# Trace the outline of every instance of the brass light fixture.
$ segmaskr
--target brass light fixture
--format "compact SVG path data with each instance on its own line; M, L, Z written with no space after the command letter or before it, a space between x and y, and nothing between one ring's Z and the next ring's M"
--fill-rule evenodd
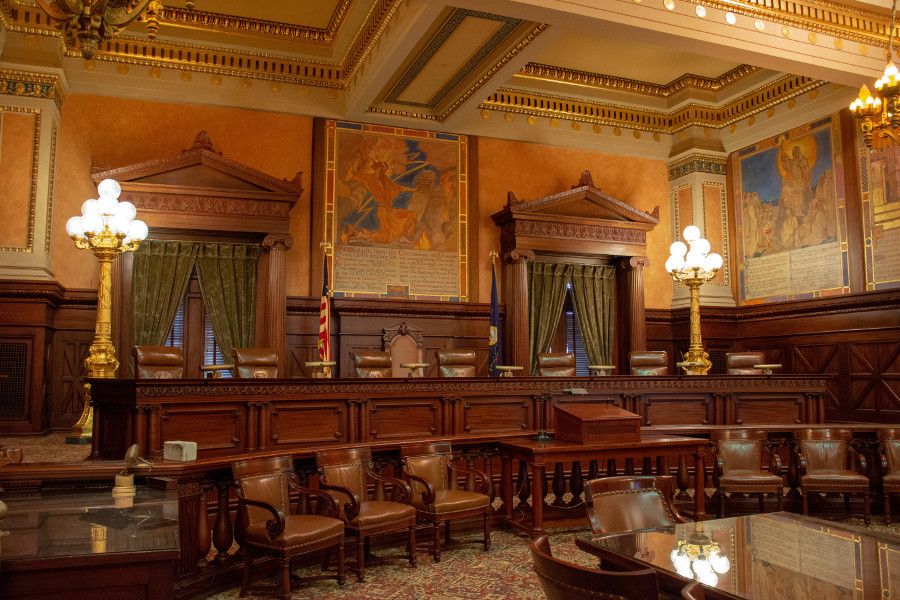
M689 579L695 579L708 586L715 587L718 582L718 575L727 573L731 566L729 558L722 552L719 544L714 541L704 532L702 522L696 522L694 526L694 532L685 539L679 539L670 555L670 559L678 574Z
M685 370L686 375L706 375L712 366L708 355L703 348L701 335L699 305L699 287L714 277L723 264L722 256L716 253L710 253L710 242L701 236L701 232L696 226L690 225L683 231L683 237L687 244L676 240L670 247L670 255L665 264L665 269L675 281L690 288L690 340L689 349L682 362L677 364Z
M37 0L38 5L46 12L57 28L63 32L69 45L80 47L84 59L91 59L97 51L101 41L111 38L131 23L141 18L146 22L148 39L155 39L159 28L159 16L164 6L159 0Z
M866 146L870 148L877 145L876 138L900 144L900 135L896 131L900 124L900 72L893 62L893 48L896 8L896 0L893 0L889 33L888 60L883 76L874 83L875 92L873 96L866 84L861 87L857 98L850 105L851 114L859 123Z
M115 378L119 363L111 337L111 272L113 259L120 253L135 250L148 234L147 224L136 218L136 207L130 202L118 200L122 187L113 179L104 179L98 186L99 198L86 200L81 207L82 215L70 218L66 224L66 231L79 249L90 249L99 261L100 269L95 334L84 363L86 375L93 378ZM91 443L93 417L90 399L90 385L85 383L85 401L82 415L66 439L67 443Z

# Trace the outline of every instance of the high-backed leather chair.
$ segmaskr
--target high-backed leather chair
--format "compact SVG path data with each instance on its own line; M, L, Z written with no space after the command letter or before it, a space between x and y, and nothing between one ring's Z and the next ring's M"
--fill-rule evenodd
M181 379L184 375L184 356L181 348L165 346L134 346L133 353L136 369L136 379Z
M408 530L408 553L410 565L416 566L415 542L416 510L411 504L411 488L406 482L398 478L388 477L375 472L370 451L367 447L316 451L316 460L320 478L320 488L331 493L338 505L347 531L357 539L357 577L360 582L364 580L366 539L373 535ZM387 485L391 490L393 500L384 500L380 492L370 499L368 492L368 484L377 482L379 491Z
M534 570L538 577L547 600L659 600L660 596L656 573L651 569L628 571L609 571L584 567L553 557L547 536L541 536L531 541L530 546Z
M668 359L668 353L665 351L645 350L643 351L634 351L629 353L629 362L631 375L646 376L665 376L670 374Z
M585 503L590 524L594 533L615 533L657 527L665 527L686 522L672 504L675 488L674 478L670 476L616 476L590 480L585 485Z
M483 523L483 547L486 552L490 547L490 524L489 519L490 499L488 495L489 484L486 474L478 470L464 467L454 463L450 442L426 442L400 445L400 452L403 465L403 477L410 482L413 494L412 503L416 507L417 517L432 524L434 536L432 550L435 561L439 563L441 555L441 525L446 526L446 534L449 539L451 521L481 516ZM460 474L473 476L475 490L459 489L458 478Z
M717 515L720 519L723 515L727 493L739 493L758 494L760 512L764 512L764 496L768 493L776 494L779 511L783 509L783 491L784 483L781 473L782 465L779 457L766 446L767 435L766 431L742 429L726 429L712 432L711 439L715 445L716 462L714 472L714 478L719 498Z
M726 367L728 375L759 375L763 374L763 370L754 368L754 365L765 364L765 357L763 352L754 352L740 352L726 353Z
M576 363L574 353L542 353L538 354L538 371L541 376L572 377L576 376Z
M235 347L233 350L234 374L236 378L244 379L261 378L273 378L277 377L278 367L278 357L274 350L267 348L241 348Z
M280 584L279 597L285 600L290 599L290 566L292 557L322 550L337 550L337 581L344 584L344 522L338 518L338 508L331 496L326 493L302 488L294 471L291 456L284 456L236 461L232 463L232 472L237 487L238 513L236 538L246 552L240 596L248 594L252 561L258 555L276 556L280 562ZM316 497L318 514L291 514L290 492L297 492L308 498ZM309 504L302 501L299 505Z
M892 520L890 501L892 493L900 493L900 428L878 429L878 436L882 474L882 487L885 521L889 524Z
M392 377L392 364L391 355L389 352L378 350L361 350L352 353L356 377L361 378L388 378Z
M437 353L440 377L475 377L477 373L476 370L476 355L475 351L468 351L455 350L451 351L441 351Z
M867 525L870 518L870 485L867 476L863 474L866 470L866 459L852 447L852 430L836 428L806 428L794 431L794 441L800 469L800 487L802 494L802 508L805 515L809 513L809 496L815 492L824 493L833 492L843 494L846 510L850 513L849 494L853 493L862 494L864 499L864 519Z

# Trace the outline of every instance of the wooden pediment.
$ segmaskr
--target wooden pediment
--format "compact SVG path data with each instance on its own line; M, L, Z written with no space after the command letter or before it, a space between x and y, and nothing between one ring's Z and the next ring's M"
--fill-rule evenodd
M119 181L123 191L122 198L133 202L142 218L152 227L199 230L271 233L287 233L289 213L303 192L300 172L291 180L279 179L224 156L216 151L206 132L199 132L192 146L176 155L110 169L96 169L91 173L94 184L108 177Z
M506 207L491 217L501 229L501 244L505 253L514 249L533 250L574 254L632 256L644 255L646 250L646 233L658 223L659 206L651 213L644 212L602 191L594 185L590 172L584 171L577 183L568 190L533 200L521 201L510 191Z

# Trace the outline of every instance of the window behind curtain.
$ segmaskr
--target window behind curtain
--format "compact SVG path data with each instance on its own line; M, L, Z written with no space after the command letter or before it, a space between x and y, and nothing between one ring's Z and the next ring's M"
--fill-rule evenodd
M191 286L189 285L177 308L172 327L164 343L165 346L181 348L186 351L186 326L189 321L196 323L198 319L189 314L187 297L191 290ZM215 339L211 321L201 305L203 328L203 356L202 365L209 365L224 364L231 362L223 354ZM231 369L219 372L221 377L232 377ZM192 280L196 280L196 275L192 273ZM194 302L193 307L198 305Z
M184 334L185 312L185 296L182 297L177 309L172 327L164 343L165 346L174 347L184 349Z
M224 357L220 348L216 342L211 321L204 311L204 365L216 365L230 362ZM231 370L225 370L220 372L220 376L224 378L229 378L233 376Z
M566 339L566 352L570 352L574 353L576 362L576 375L583 376L590 375L588 367L589 361L584 345L580 328L570 301L567 298L567 305L564 311L563 318L565 323Z

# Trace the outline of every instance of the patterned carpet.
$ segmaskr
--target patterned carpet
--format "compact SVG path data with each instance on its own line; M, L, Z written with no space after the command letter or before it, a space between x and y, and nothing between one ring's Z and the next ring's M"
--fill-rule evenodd
M65 444L66 432L59 432L41 436L0 436L0 448L22 448L23 462L72 462L84 460L90 452L90 444Z

